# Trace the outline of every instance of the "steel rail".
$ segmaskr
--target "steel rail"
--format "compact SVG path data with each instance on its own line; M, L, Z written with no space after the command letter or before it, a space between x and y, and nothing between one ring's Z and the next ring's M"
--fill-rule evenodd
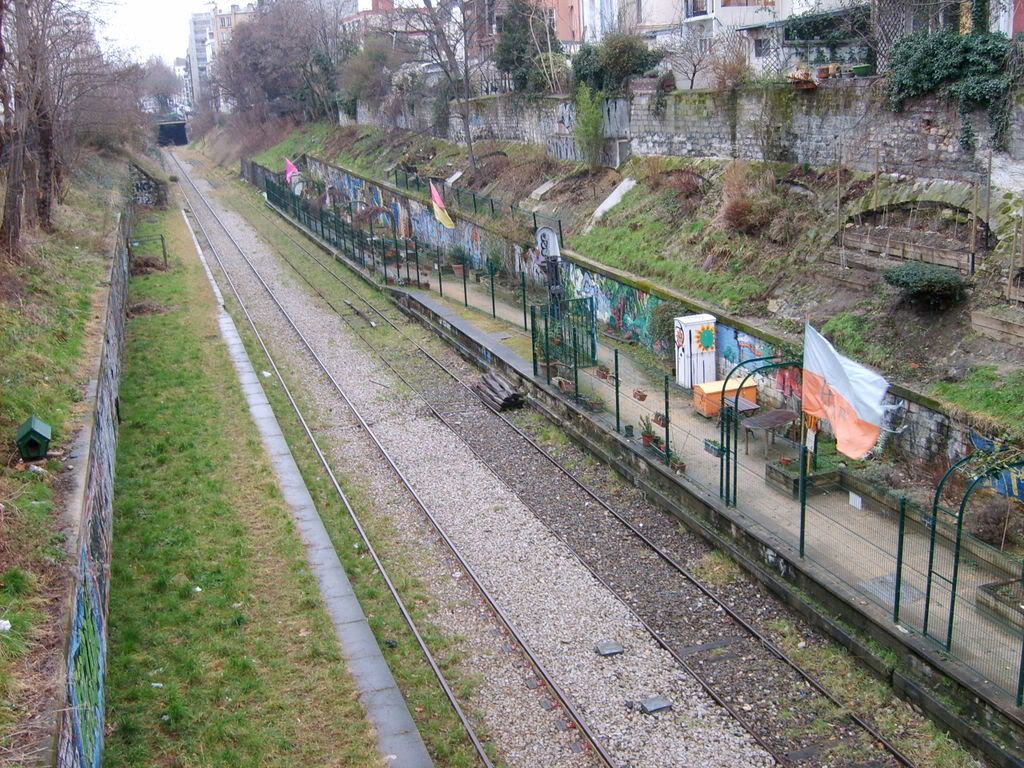
M429 649L423 637L376 550L373 546L362 523L341 486L332 468L295 400L263 338L258 330L248 309L241 297L216 248L190 202L186 198L186 204L226 279L234 297L250 326L308 439L364 544L423 654L432 672L437 679L460 721L483 764L488 768L494 768L483 745L457 700L451 687Z
M714 701L733 717L768 754L780 765L788 764L784 756L773 749L739 714L698 671L663 638L653 627L628 604L624 604L631 614L662 649L668 652L673 658L702 688ZM479 399L476 395L457 375L409 336L379 309L372 304L345 280L283 230L279 230L329 274L365 303L406 340L410 342L431 361L440 368L455 382L470 393L472 397L501 418L506 425L514 429L536 449L543 451L503 415L489 404ZM490 466L486 458L460 434L458 428L436 408L434 404L378 349L374 348L360 331L344 316L338 313L341 318L372 353L377 356L396 377L408 386L438 420L451 430L499 481L508 486ZM615 588L591 566L579 556L567 541L547 524L541 522L575 554L578 562L601 584L612 594L617 594ZM278 251L279 255L314 292L337 313L336 307L310 279L286 256ZM533 509L533 505L522 497L514 488L508 488L527 508Z
M788 666L817 692L841 710L851 722L866 733L905 768L916 768L916 764L873 726L837 699L820 681L774 643L762 632L741 616L673 556L609 505L596 491L581 481L541 446L497 409L476 396L475 392L454 372L408 335L385 314L273 220L272 216L266 216L276 228L331 276L355 295L419 351L496 415L573 483L615 518L673 569L722 609L730 619L770 653ZM688 664L659 634L640 619L651 635L685 667L710 695L742 724L757 742L784 765L792 763L764 743L753 727L717 694L711 685ZM301 276L326 303L332 304L308 278L299 271L279 250L279 255ZM453 425L433 408L423 395L410 385L441 421L454 430ZM373 350L402 380L406 380L379 351ZM356 270L355 266L334 257L347 268ZM603 579L595 574L596 578L607 586ZM349 324L362 340L362 335ZM249 203L255 210L261 209Z
M535 652L515 628L508 617L485 588L477 575L404 474L398 467L362 414L344 391L282 304L202 193L196 186L177 158L171 154L181 173L231 242L301 341L308 352L330 381L388 464L399 478L420 509L426 516L434 529L466 572L491 609L523 651L538 674L544 681L574 722L600 759L609 768L619 768L617 764L583 719L573 703L554 681ZM385 316L374 308L381 316L390 323ZM217 257L223 271L224 266ZM212 249L212 241L207 237ZM482 759L486 760L486 756L481 754Z

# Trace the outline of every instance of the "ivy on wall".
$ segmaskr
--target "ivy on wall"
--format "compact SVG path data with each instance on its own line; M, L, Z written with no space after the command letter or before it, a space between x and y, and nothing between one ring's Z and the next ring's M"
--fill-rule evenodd
M1002 33L961 35L953 30L909 35L900 40L893 51L888 89L890 104L895 111L901 111L908 99L933 93L956 101L961 115L960 145L967 151L975 149L975 135L967 115L974 109L987 109L992 126L997 148L1006 149L1010 92L1015 79L1010 73L1008 63L1011 51L1011 41Z

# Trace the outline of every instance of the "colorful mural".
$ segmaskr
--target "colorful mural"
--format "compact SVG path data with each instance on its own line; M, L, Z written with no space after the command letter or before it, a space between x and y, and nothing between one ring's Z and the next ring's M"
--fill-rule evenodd
M990 480L990 487L998 494L1024 500L1024 466L1018 466L1004 471ZM989 452L996 449L996 444L992 439L970 432L970 441L977 450Z
M644 345L653 348L650 332L651 313L661 300L647 293L609 277L583 268L574 263L564 261L562 274L567 299L594 297L597 318L600 323L604 323L613 334Z

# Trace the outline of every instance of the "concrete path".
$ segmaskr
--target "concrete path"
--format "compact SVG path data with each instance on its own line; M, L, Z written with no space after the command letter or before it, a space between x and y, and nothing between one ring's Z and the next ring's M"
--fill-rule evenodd
M218 323L253 419L257 426L284 499L291 512L306 550L307 561L316 580L349 671L359 693L360 701L376 731L378 747L387 764L393 768L428 768L432 762L403 697L386 663L293 457L232 319L225 309L223 297L193 232L193 242L219 306Z
M898 540L898 517L893 510L834 485L817 491L807 499L805 557L850 588L864 606L870 602L891 615L896 595ZM979 604L980 586L1019 578L1020 565L993 550L982 557L984 545L971 543L978 552L965 551L960 563L951 654L982 678L1015 697L1022 665L1022 630L994 616ZM520 298L501 290L492 299L489 278L462 280L453 276L444 276L442 297L439 273L432 271L429 288L402 288L432 307L442 309L447 320L465 330L469 327L530 362L531 339ZM784 457L796 458L796 446L782 438L766 445L763 439L751 438L748 453L741 428L737 471L737 509L745 519L743 524L766 540L779 540L796 549L799 543L800 505L796 498L766 483L766 466ZM669 383L670 450L686 462L685 479L713 498L719 496L721 460L705 451L704 440L720 440L719 424L700 415L694 408L690 391ZM930 527L908 513L900 591L900 632L923 632L930 553ZM628 349L620 352L619 425L633 425L638 449L641 418L665 411L664 370L654 370ZM935 651L943 654L951 609L952 539L940 535L936 540L927 637L943 646ZM607 407L592 417L611 431L616 428L614 379L600 379L592 368L579 370L580 392L600 396ZM598 360L612 368L615 348L600 336L597 345ZM647 392L645 400L632 396L636 388ZM799 412L798 397L786 406ZM375 278L380 283L383 273L378 263ZM997 568L992 563L1005 561L1005 567Z

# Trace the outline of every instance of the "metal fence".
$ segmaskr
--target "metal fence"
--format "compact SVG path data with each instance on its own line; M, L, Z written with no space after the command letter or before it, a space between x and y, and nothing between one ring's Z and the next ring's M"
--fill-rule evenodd
M900 627L928 638L940 652L957 659L1024 705L1024 615L1017 606L1024 603L1023 563L964 532L957 524L959 511L943 501L934 515L930 505L897 494L871 474L872 467L837 455L833 445L821 440L807 483L800 485L801 448L798 422L773 431L748 431L742 419L732 423L732 437L724 441L717 406L697 408L694 391L677 385L658 360L647 360L633 349L623 355L610 342L598 340L592 297L563 303L559 313L549 304L528 306L526 288L497 300L492 279L489 296L492 316L502 315L495 303L515 304L532 354L535 376L555 386L608 428L637 439L643 449L710 495L725 496L723 470L727 448L731 449L728 501L765 531L773 534L890 615ZM414 240L383 237L351 226L333 211L315 211L267 174L260 174L270 201L344 252L350 260L385 278L394 265L394 279L433 289L471 304L468 272L452 255ZM790 392L782 405L799 412L799 393ZM509 306L504 306L505 319L519 325ZM453 266L452 278L444 278L441 267Z
M128 243L133 225L133 213L130 207L121 213L113 262L105 328L85 474L85 488L78 535L78 548L70 631L65 660L66 687L57 744L56 765L62 768L95 768L101 764L104 727L104 679L107 650L107 626L112 525L112 503L117 431L117 398L119 387L126 312L128 273Z

